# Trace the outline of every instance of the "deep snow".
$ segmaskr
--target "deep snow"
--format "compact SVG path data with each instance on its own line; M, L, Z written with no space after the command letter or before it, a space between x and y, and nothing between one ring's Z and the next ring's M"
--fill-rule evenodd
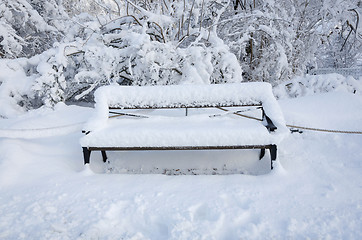
M77 129L58 131L49 130L45 133L25 133L28 139L0 137L0 239L309 239L362 239L362 135L319 133L306 131L302 134L292 134L279 145L279 161L272 172L257 176L249 175L225 175L171 176L156 174L108 174L103 172L100 154L96 157L91 169L84 167L79 143L81 126L77 125ZM346 93L326 93L279 101L288 123L337 129L362 130L362 95ZM1 129L45 128L87 121L93 109L59 104L55 110L39 109L11 119L0 119Z

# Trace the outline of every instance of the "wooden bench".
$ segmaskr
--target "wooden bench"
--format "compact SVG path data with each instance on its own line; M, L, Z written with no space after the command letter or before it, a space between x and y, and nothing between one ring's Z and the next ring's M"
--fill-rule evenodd
M288 131L278 104L272 93L271 86L267 83L236 83L234 84L195 85L149 86L107 86L97 89L95 96L95 115L86 124L83 131L86 135L81 138L80 142L83 149L84 164L89 164L91 151L101 151L104 163L107 159L106 151L141 151L164 150L202 150L225 149L260 149L259 160L264 157L266 148L270 151L271 169L277 157L277 144ZM140 114L139 110L148 111L156 109L185 109L185 114L181 116L159 116ZM260 109L262 121L243 117L241 108L252 109ZM200 109L201 114L189 115L189 109ZM210 115L209 108L218 109L218 113Z

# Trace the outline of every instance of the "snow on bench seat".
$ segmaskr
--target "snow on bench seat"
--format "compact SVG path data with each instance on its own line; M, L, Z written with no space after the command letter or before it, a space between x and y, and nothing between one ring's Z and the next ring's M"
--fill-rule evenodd
M81 139L81 146L87 146L110 147L156 147L197 146L222 146L243 145L264 145L278 142L278 135L271 135L265 127L261 123L251 119L246 119L236 116L229 115L221 117L215 117L211 118L207 115L197 115L186 117L154 117L148 118L126 119L121 120L121 125L119 119L111 119L106 127L88 134Z

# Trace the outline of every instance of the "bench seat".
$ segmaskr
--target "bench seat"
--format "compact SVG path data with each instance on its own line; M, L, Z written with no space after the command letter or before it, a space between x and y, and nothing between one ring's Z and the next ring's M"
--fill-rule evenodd
M260 122L250 119L246 119L236 116L209 117L208 115L196 115L185 117L158 117L131 119L110 119L106 127L90 133L81 139L81 145L85 147L157 147L196 146L231 146L236 144L241 145L261 145L272 144L277 142L276 136L271 134ZM236 122L234 118L238 118Z

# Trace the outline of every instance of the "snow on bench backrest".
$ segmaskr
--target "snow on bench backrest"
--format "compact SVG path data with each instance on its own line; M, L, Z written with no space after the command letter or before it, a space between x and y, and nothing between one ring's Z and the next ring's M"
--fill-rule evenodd
M86 125L86 130L93 130L103 127L107 120L109 108L161 108L168 107L172 108L181 107L225 106L242 105L249 105L262 104L265 112L279 130L286 129L284 118L277 102L272 92L272 88L269 83L253 82L251 83L215 84L191 85L177 85L155 86L107 86L101 87L95 91L96 110L96 114L94 118L90 119Z
M205 85L176 85L154 86L108 86L100 88L96 93L96 102L107 101L108 106L112 108L162 108L167 107L171 108L184 107L195 107L218 106L246 105L249 104L260 104L260 100L253 97L257 94L260 95L260 90L256 88L247 87L242 84L217 84Z

